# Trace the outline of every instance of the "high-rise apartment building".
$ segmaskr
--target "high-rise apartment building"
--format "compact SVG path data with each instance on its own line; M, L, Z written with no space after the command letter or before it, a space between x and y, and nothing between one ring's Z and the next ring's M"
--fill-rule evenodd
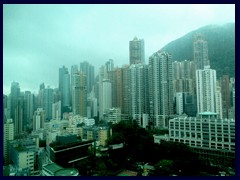
M222 102L223 118L229 118L228 115L228 111L230 107L230 87L229 76L227 75L223 75L221 79L221 86Z
M216 111L218 114L219 119L223 119L223 113L222 102L222 98L221 87L217 81L216 90Z
M25 125L23 116L24 108L23 96L19 96L21 97L18 97L16 104L15 110L14 123L15 127L14 128L15 132L14 133L16 136L22 134L25 129L26 131L26 123Z
M118 108L122 109L122 95L123 97L122 88L122 81L123 83L122 76L122 68L116 68L113 70L108 72L108 74L110 81L112 84L112 107L120 107Z
M129 43L129 52L130 64L145 63L145 50L144 41L143 39L139 39L136 37L131 41Z
M37 98L37 107L42 108L43 108L43 97L45 86L45 85L43 82L41 85L40 83L39 92Z
M209 66L205 66L205 69L201 70L202 69L196 70L196 87L197 99L197 103L198 115L199 113L208 112L212 112L216 113L216 70L210 69L210 67Z
M59 88L60 94L62 105L62 112L64 113L69 108L70 104L70 75L68 71L68 67L67 69L64 65L62 68L59 68Z
M11 86L10 101L10 116L13 120L14 122L15 118L15 111L17 104L18 99L20 95L20 87L18 82L12 82Z
M129 105L130 107L130 86L129 69L129 65L126 65L122 67L122 114L127 117L130 116Z
M72 95L73 81L73 76L74 74L79 72L79 68L78 65L72 65L71 68L71 81L70 85L71 83L70 90L70 94L71 98L70 101L71 103L70 102L72 108Z
M54 99L53 93L53 89L49 87L48 87L44 89L43 94L43 109L45 110L46 116L46 120L51 120L52 118L52 111L53 97Z
M210 66L210 64L208 56L208 44L206 40L204 40L204 38L202 34L196 34L194 38L193 45L193 54L195 65L196 70L200 69L204 69L204 66Z
M90 93L92 90L94 83L94 76L95 78L94 73L95 75L94 70L94 66L89 63L85 61L83 62L81 62L80 65L80 71L84 73L86 77L86 87L87 93Z
M102 84L102 92L101 97L102 95L102 102L101 107L102 105L103 115L107 109L112 107L112 85L109 79L103 79Z
M61 101L59 101L52 104L52 119L60 120L61 118Z
M101 66L99 70L99 120L103 120L104 110L105 112L107 108L112 108L112 84L109 78L110 75L109 74L110 71L113 71L114 66L113 64L113 60L111 59L104 64L106 65Z
M32 125L33 114L34 110L34 95L29 91L25 91L24 96L24 117L26 124L28 127Z
M33 131L37 130L41 128L44 128L45 126L46 115L44 110L42 109L44 108L36 108L38 109L34 112L33 119Z
M72 96L72 110L75 115L79 115L85 117L87 116L87 99L86 82L86 76L84 73L80 72L73 74L73 79Z
M174 114L173 107L174 96L173 95L173 83L172 64L171 55L165 52L159 51L155 53L149 58L149 89L150 111L150 118L155 121L154 122L155 126L162 128L166 128L168 126L168 122L169 118L170 117Z
M148 76L148 66L143 64L132 64L129 68L130 89L130 106L129 108L130 112L130 116L138 122L139 126L141 126L143 125L142 121L143 117L143 114L149 114L149 95Z
M4 133L3 139L3 143L4 163L5 164L7 165L10 161L9 156L10 151L9 146L9 141L14 140L14 124L12 119L7 119L7 120L4 124L4 129L3 133Z

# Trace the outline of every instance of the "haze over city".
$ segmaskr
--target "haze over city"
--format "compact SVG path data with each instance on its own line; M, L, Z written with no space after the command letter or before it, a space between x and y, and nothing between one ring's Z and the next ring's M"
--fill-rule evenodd
M43 82L53 88L58 87L58 69L64 65L69 68L75 64L79 65L80 62L86 61L95 66L95 74L98 74L100 66L110 59L114 59L114 66L120 67L125 64L129 64L129 41L136 36L145 40L145 63L148 63L149 56L170 42L200 27L211 24L223 24L231 22L235 22L235 5L225 4L203 4L199 5L195 4L170 5L166 4L142 5L137 4L133 5L107 5L103 4L97 5L84 4L74 5L29 5L25 4L19 5L15 5L3 4L3 90L4 94L9 94L10 90L11 82L15 81L20 83L21 90L29 90L38 93L39 85Z

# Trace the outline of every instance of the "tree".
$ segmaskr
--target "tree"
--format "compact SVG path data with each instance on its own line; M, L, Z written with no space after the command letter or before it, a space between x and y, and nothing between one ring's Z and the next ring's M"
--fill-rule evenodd
M162 160L161 160L156 164L155 165L155 175L169 176L169 175L173 174L173 162L172 160L164 159Z

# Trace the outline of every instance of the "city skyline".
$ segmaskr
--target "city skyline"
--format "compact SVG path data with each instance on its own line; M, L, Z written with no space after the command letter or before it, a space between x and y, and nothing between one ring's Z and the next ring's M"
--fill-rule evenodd
M110 59L114 59L114 65L120 67L125 64L129 64L129 42L136 36L140 39L144 39L145 45L145 63L148 64L149 58L153 53L157 51L170 42L200 27L211 24L223 24L231 22L235 22L235 5L210 5L212 4L172 5L163 4L157 5L125 5L120 5L20 5L4 5L3 12L3 88L4 94L9 94L12 81L19 82L21 90L29 90L37 93L41 83L44 83L52 88L58 87L58 69L64 65L70 70L71 66L75 64L80 65L80 63L86 61L95 66L95 75L99 73L99 68L105 62ZM181 19L185 19L183 27Z

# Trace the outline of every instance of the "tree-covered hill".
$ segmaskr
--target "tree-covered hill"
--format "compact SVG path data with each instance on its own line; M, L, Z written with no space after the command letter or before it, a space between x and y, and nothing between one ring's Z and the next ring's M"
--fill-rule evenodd
M217 77L221 77L222 75L227 74L231 77L235 77L235 23L230 23L222 25L208 25L193 31L178 39L171 42L162 48L162 50L166 51L171 54L173 61L182 61L186 59L189 60L193 60L193 38L196 33L201 33L208 42L208 50L211 68L217 70Z

